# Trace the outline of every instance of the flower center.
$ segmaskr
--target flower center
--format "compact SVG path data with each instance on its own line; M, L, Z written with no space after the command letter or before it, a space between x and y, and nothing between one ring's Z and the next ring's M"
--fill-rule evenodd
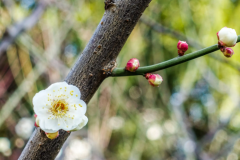
M67 112L68 111L69 111L68 107L68 103L63 99L59 99L61 100L54 100L51 104L52 108L51 106L50 111L53 115L53 116L62 118Z

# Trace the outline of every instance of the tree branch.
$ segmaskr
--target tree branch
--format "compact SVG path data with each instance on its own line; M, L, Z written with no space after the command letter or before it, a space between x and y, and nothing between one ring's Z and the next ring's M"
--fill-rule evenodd
M104 15L96 30L88 44L85 48L81 56L72 69L68 75L65 80L67 83L72 84L76 86L80 89L82 95L81 100L82 98L87 104L91 98L102 82L107 76L107 75L103 73L102 69L110 69L110 70L114 67L115 61L118 55L126 41L143 12L147 7L151 0L110 0L111 5L105 6L106 10ZM38 128L37 128L28 142L19 159L20 160L28 160L32 159L37 160L53 160L56 156L67 138L70 134L64 131L60 130L60 136L53 140L48 139L43 132Z
M135 72L130 72L125 70L125 68L117 68L113 70L110 76L114 77L125 76L143 75L147 73L149 73L157 71L171 67L196 58L200 57L213 52L219 50L218 46L216 43L215 45L199 50L192 53L187 54L183 56L174 58L167 61L162 62L157 64L152 65L143 67L139 67L137 71ZM240 36L238 36L238 38L237 42L239 42L240 40Z

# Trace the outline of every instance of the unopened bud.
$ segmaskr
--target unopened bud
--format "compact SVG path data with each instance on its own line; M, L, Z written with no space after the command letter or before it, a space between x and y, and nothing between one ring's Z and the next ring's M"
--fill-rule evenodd
M223 52L221 52L225 55L224 56L229 58L230 57L234 54L234 52L232 48L225 48Z
M129 60L126 65L125 69L131 72L135 72L140 66L139 60L135 58L133 58Z
M178 50L178 54L179 56L183 56L184 54L188 49L188 44L184 41L180 41L180 39L177 45Z
M39 127L39 118L37 116L34 124L36 126L34 127Z
M223 27L225 28L222 28L218 33L217 31L217 35L219 42L219 44L220 46L231 47L235 46L238 38L237 34L235 30L231 28Z
M46 133L45 131L46 136L50 139L54 139L58 137L59 135L59 131L58 131L54 133Z
M150 85L158 87L163 81L162 77L160 75L156 74L152 74L151 76L150 74L148 81Z
M146 79L150 79L148 78L153 74L150 73L146 73L145 76Z

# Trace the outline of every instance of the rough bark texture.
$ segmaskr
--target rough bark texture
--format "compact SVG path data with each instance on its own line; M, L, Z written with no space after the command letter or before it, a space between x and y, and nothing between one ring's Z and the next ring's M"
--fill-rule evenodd
M143 12L149 4L151 0L105 0L105 11L104 15L95 32L88 44L85 48L81 56L72 69L68 75L65 80L67 83L72 84L76 86L80 89L82 95L81 97L87 104L91 98L102 82L108 75L115 66L116 59L127 39ZM60 132L60 136L54 140L49 140L40 129L36 129L26 146L19 159L20 160L53 160L56 156L61 148L63 144L69 135L67 132L63 131Z

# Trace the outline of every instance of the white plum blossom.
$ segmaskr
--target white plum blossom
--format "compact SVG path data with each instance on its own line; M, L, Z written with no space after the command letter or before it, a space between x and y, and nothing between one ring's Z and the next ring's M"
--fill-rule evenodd
M227 47L231 47L235 46L238 38L237 34L235 30L231 28L230 28L225 27L221 29L217 34L219 42L220 45L223 46Z
M37 116L38 120L38 124L41 129L47 133L54 133L61 129L66 131L79 130L88 123L88 119L85 115L86 111L86 103L80 99L81 95L79 89L75 86L69 85L65 82L59 82L51 85L45 90L38 92L33 98L34 110Z

